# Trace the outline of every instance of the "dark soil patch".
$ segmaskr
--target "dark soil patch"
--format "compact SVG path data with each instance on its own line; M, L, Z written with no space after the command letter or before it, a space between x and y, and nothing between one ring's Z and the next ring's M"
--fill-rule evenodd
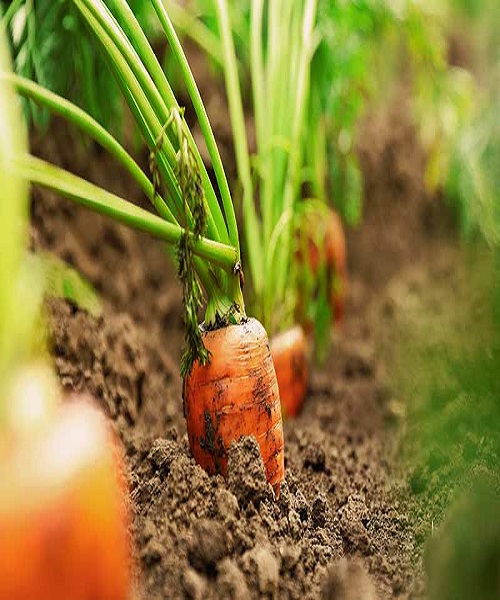
M414 569L415 532L401 499L408 491L406 480L395 480L396 425L398 421L377 344L383 325L369 306L383 298L389 277L416 258L416 249L429 247L428 205L422 186L422 158L407 112L398 108L366 122L360 145L361 161L367 177L367 217L362 229L350 236L350 297L345 325L324 368L313 372L306 408L298 420L285 422L286 479L278 502L266 484L259 454L252 439L241 440L231 451L228 481L206 475L190 457L182 412L181 385L178 369L182 343L179 290L173 269L161 244L55 198L50 192L33 192L33 246L50 249L82 271L96 286L105 301L104 315L98 320L60 300L47 303L53 352L62 382L68 389L87 390L100 399L124 444L128 461L133 535L139 598L329 598L334 599L414 597L421 586L421 572ZM73 152L73 142L58 124L42 144L35 141L35 151L59 164L70 164L72 169L131 198L138 197L132 183L116 171L106 156L94 153L89 164L85 155Z

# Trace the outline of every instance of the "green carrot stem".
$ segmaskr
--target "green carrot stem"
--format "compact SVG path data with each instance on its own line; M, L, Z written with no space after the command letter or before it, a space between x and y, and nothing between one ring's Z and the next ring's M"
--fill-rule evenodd
M24 0L14 0L7 9L4 14L1 18L3 26L7 26L10 23L13 17L16 13Z
M141 127L151 151L156 146L156 142L170 113L168 108L164 103L150 76L128 40L106 7L100 2L91 2L93 10L87 9L88 0L73 0L99 39L114 65L113 71L117 74L122 90L130 105L130 96L133 96L132 110L137 106L140 112L135 115L139 124L147 123L146 131ZM175 206L174 214L179 223L184 224L184 215L182 198L174 173L177 162L176 152L168 135L164 135L161 150L157 155L159 165ZM218 227L213 219L214 203L212 201L208 215L208 238L227 240L224 235L220 236ZM188 210L188 224L191 228L192 221ZM215 208L220 212L216 199ZM167 162L162 158L165 151Z
M226 218L230 242L239 250L239 239L236 218L227 180L215 139L202 99L176 32L163 5L160 0L151 0L180 68L200 125L210 156L219 188Z
M176 244L184 233L184 229L177 225L170 223L114 194L105 190L67 171L28 154L15 159L16 166L20 175L34 183L55 191L83 206L90 208L99 213L172 244ZM202 237L196 238L192 235L193 251L197 256L223 268L232 273L237 261L237 253L234 247Z
M118 82L132 110L146 142L152 151L155 146L157 137L162 129L162 124L153 109L136 75L121 52L119 48L103 26L100 20L93 15L81 0L73 0L100 42L111 65L112 70L117 76ZM169 139L166 138L157 157L158 163L169 192L169 196L172 201L172 211L178 223L184 226L184 214L181 193L174 174L174 167L176 163L176 153Z
M175 1L167 0L163 0L166 9L176 29L182 33L189 36L209 57L219 65L223 65L224 58L220 41L216 35L199 19L189 10Z
M254 202L252 179L251 175L249 154L245 123L233 40L228 15L227 4L225 0L217 0L217 16L224 52L224 69L236 155L238 174L243 187L243 207L248 258L254 286L257 294L261 291L264 280L262 236Z
M117 140L103 127L83 110L64 98L23 77L10 73L0 73L0 78L14 85L18 93L46 107L52 112L60 115L84 131L115 157L126 169L138 184L148 199L152 202L160 216L172 223L177 223L169 207L158 193L155 194L154 186L136 162Z
M301 149L300 140L303 127L307 96L309 87L310 69L310 63L314 46L314 38L313 34L317 4L317 0L307 0L304 12L300 34L302 42L301 53L296 57L298 61L298 75L296 99L293 111L293 126L291 132L291 147L283 198L283 212L292 210L300 180ZM277 260L275 269L277 277L276 282L277 299L283 297L286 285L290 255L291 225L284 228L282 243L277 253Z
M132 11L125 0L111 0L123 23L129 35L130 39L134 41L135 50L149 72L154 83L161 97L170 108L180 108L161 66L148 41L146 36L137 21ZM198 162L209 210L209 235L211 227L211 219L215 223L217 234L215 238L225 243L229 242L228 231L214 190L207 171L187 124L183 121L186 136Z

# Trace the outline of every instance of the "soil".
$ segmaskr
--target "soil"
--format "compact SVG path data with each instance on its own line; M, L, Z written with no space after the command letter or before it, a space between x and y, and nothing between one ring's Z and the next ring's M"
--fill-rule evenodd
M410 495L410 482L398 468L400 411L388 381L386 365L378 349L386 322L380 319L380 309L390 294L389 282L417 260L426 268L436 244L448 244L447 235L431 226L436 209L423 187L423 157L406 106L398 99L389 111L371 114L360 131L359 154L366 180L365 218L361 229L348 235L350 290L344 328L335 332L333 350L325 365L312 373L306 405L299 418L285 421L285 479L278 501L267 484L258 448L253 437L240 440L230 451L227 480L207 475L190 456L182 410L179 364L183 340L180 290L163 244L76 207L46 191L34 190L32 209L32 244L35 249L49 249L79 269L96 287L104 302L104 314L97 319L67 302L51 299L47 304L52 352L61 381L67 390L86 390L98 398L124 444L129 474L131 522L137 598L326 598L330 599L417 598L423 594L422 543L405 499ZM56 120L48 136L33 138L33 151L141 203L140 196L131 182L95 147L89 156ZM218 105L207 98L207 107Z

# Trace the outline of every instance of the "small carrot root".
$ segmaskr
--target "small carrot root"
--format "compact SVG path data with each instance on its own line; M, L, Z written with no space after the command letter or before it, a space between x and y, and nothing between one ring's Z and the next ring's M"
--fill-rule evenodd
M59 408L49 425L9 450L9 456L0 462L0 587L0 597L12 600L68 600L125 600L130 598L130 564L124 489L124 474L118 461L119 451L101 413L80 400Z
M211 354L210 363L202 367L198 362L184 381L183 393L184 409L191 452L199 465L211 474L219 473L226 477L228 453L231 442L245 436L254 435L259 445L268 480L277 495L284 476L284 442L280 401L277 381L266 332L262 325L255 319L251 318L239 324L202 332L204 344Z
M278 383L283 417L295 417L302 409L307 389L309 366L309 355L307 338L301 326L298 325L273 337L270 345Z

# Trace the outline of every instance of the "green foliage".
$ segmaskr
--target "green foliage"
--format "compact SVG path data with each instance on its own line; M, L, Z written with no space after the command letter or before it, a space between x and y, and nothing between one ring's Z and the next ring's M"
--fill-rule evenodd
M474 80L476 88L473 100L473 107L467 118L459 122L451 142L452 149L449 172L444 185L444 192L458 212L463 233L469 236L479 233L491 245L500 245L500 172L498 168L500 157L500 127L498 119L498 107L500 103L500 56L498 49L500 42L500 6L493 0L486 0L474 14L474 21L467 23L467 30L470 36L470 75Z
M215 72L222 73L224 60L219 37L216 6L214 0L164 0L165 5L176 27L193 40L205 52L210 63ZM236 54L242 69L242 84L246 86L249 68L250 58L249 38L250 34L250 0L242 0L238 2L228 2L228 9ZM168 69L174 71L168 51L165 56L166 65Z
M0 380L19 354L24 353L29 342L29 334L32 322L32 307L37 304L34 300L37 295L37 281L34 277L31 288L27 290L20 285L22 263L28 230L28 186L15 170L15 158L27 150L27 138L18 103L10 87L2 85L0 89L0 185L2 192L0 203L0 220L2 227L0 240ZM0 69L10 70L10 60L4 33L0 30Z
M85 310L94 317L102 315L102 306L99 296L91 284L76 270L57 257L50 254L41 252L35 254L27 252L23 267L29 282L37 279L41 281L43 297L52 298L63 298L79 308Z
M426 554L427 588L429 600L498 600L500 589L499 577L500 569L500 494L489 481L479 477L473 489L464 495L452 508L442 528L429 542Z
M313 188L317 196L329 203L333 203L348 223L355 225L359 222L361 215L363 187L361 174L354 147L357 125L367 100L375 91L377 73L373 66L379 48L377 44L388 26L392 23L392 14L383 0L362 0L355 2L320 0L318 7L317 30L320 41L316 50L311 67L311 95L309 107L309 126L306 130L304 144L308 145L309 138L315 135L314 131L319 121L324 123L324 153L305 155L311 166ZM326 162L329 172L324 175L314 161Z
M464 125L457 133L453 144L448 175L444 188L446 197L457 212L463 233L468 237L480 233L490 245L500 245L500 175L498 167L500 163L500 132L498 128L498 117L496 109L492 107L475 121Z
M93 34L84 21L72 0L19 0L13 3L5 0L0 0L0 12L5 15L11 5L15 5L16 11L10 9L8 29L15 72L39 83L46 88L72 100L102 124L118 132L122 123L123 107L118 86L109 70L105 59L94 39ZM129 4L147 31L153 28L151 17L154 13L149 2L141 0L129 0ZM25 109L29 121L38 126L46 126L50 112L31 102L25 102Z
M393 289L392 297L396 308L393 315L393 332L385 343L390 374L396 399L405 398L405 417L402 453L414 498L416 514L426 514L427 534L431 535L430 522L438 527L445 517L451 502L468 490L474 489L478 474L485 474L500 491L500 473L498 466L500 447L500 379L498 375L500 364L500 249L490 250L482 243L464 245L461 252L449 255L445 262L447 268L438 270L438 274L425 276L415 294L407 293L414 281L410 278ZM445 597L476 597L476 595L452 596Z
M491 244L498 244L500 240L499 188L498 163L500 152L500 129L498 125L497 108L500 101L500 58L498 54L500 11L497 4L489 2L477 4L472 16L464 2L450 2L449 10L433 23L433 28L426 27L427 15L414 11L409 29L409 43L415 57L414 79L415 113L420 129L422 142L428 157L426 176L427 187L432 192L441 191L456 214L463 234L469 238L479 234ZM468 64L464 66L452 66L448 64L446 36L453 32L463 39L468 49ZM467 20L464 25L459 24L465 13ZM449 26L450 21L457 28L456 32ZM422 34L429 31L427 38ZM450 11L450 7L458 12Z

